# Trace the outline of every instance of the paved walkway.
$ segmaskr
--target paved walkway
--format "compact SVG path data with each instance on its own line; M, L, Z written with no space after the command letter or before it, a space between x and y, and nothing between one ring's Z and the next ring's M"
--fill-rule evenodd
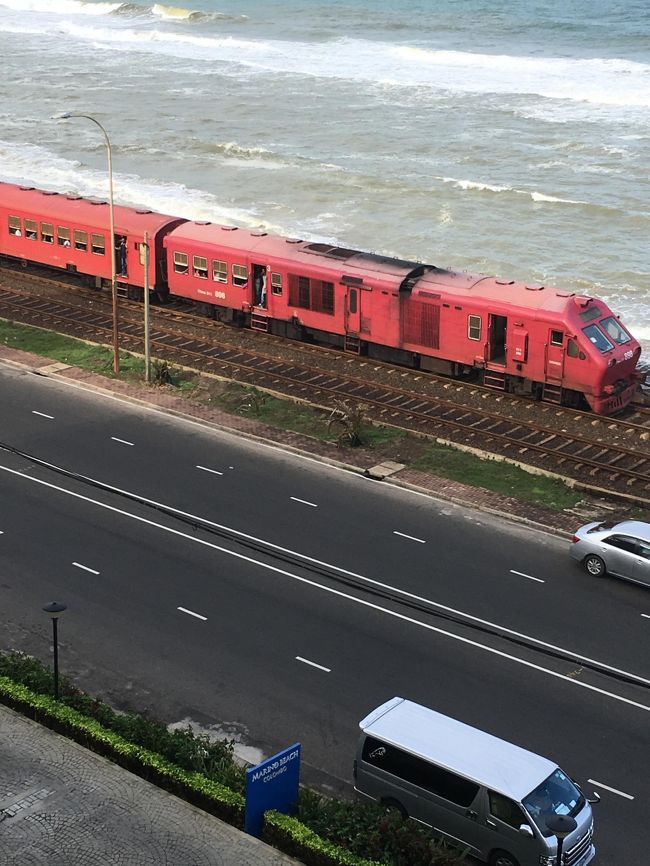
M0 866L297 866L297 861L121 768L70 740L0 705Z

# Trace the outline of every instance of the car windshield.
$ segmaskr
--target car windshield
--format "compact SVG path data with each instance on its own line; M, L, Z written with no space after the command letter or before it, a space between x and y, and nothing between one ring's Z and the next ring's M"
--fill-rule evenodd
M614 348L613 344L605 335L596 324L583 328L583 331L590 341L597 347L600 352L606 352Z
M601 320L600 325L606 335L618 345L625 344L631 340L631 336L627 332L620 324L615 317L611 316Z
M559 815L567 815L574 816L581 810L585 803L585 799L574 783L559 768L533 791L521 801L543 835L547 837L553 835L547 826L547 822L551 817Z

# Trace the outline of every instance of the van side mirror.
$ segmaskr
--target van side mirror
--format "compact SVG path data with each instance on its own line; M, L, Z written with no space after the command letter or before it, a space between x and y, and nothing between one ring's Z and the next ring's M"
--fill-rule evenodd
M521 824L519 828L519 833L523 836L533 838L534 834L530 826L526 824Z
M593 804L600 802L601 798L599 794L598 793L594 791L593 794L594 799L586 798L588 803Z

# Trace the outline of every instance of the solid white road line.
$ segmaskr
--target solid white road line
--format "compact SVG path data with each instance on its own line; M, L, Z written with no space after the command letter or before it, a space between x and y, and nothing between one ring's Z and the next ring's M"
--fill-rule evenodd
M541 583L545 583L545 580L534 577L527 574L516 571L511 569L510 572L511 573L528 579L534 581Z
M331 669L318 664L302 657L296 656L295 659L301 662L325 672L331 672Z
M72 562L73 566L74 566L91 573L95 575L99 575L101 573L100 572L84 565L77 562Z
M133 447L134 443L121 439L117 437L111 437L112 440L118 442L118 443L128 445Z
M177 610L192 616L203 621L207 621L207 617L204 616L185 608L181 607L177 607Z
M640 615L644 618L649 618L650 620L650 615L648 614L642 614Z
M650 706L599 688L561 673L548 669L512 655L413 618L300 576L293 573L197 537L172 528L108 504L0 464L0 470L12 475L106 510L110 512L214 550L234 558L342 598L421 628L441 635L561 680L568 685L585 689L650 713ZM624 674L637 682L648 684L648 679L527 635L499 625L505 633L526 638L539 646L544 646L570 653L574 659L594 662L606 670ZM472 621L490 625L495 624L449 607L338 567L334 567L339 573L353 575L368 584L392 589L403 596L423 601L435 608L459 613ZM324 564L319 560L298 554L305 561ZM246 538L256 538L244 533L233 531L236 535ZM267 543L269 548L286 551L283 547ZM191 516L181 510L170 508L174 513ZM161 504L143 497L142 501L157 505ZM206 521L208 525L222 527L216 523ZM115 491L125 493L118 488L106 487Z
M614 788L592 779L588 779L589 783L601 788L610 792L618 795L629 800L635 800L634 796L633 796Z
M393 534L404 538L410 540L423 544L427 543L426 541L406 534L398 531L393 531Z
M222 476L223 472L205 467L201 465L197 465L196 467L197 469Z
M33 414L52 420L54 420L54 416L52 416L48 414L34 410L32 410L32 414Z
M298 503L307 505L311 507L318 507L317 504L297 498L292 496L291 500L298 502Z

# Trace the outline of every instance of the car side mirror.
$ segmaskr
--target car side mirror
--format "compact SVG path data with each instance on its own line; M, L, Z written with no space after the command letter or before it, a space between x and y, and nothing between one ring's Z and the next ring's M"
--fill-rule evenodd
M596 792L593 792L593 799L587 798L586 798L588 803L593 804L599 803L601 799L600 795Z
M526 824L521 824L519 828L519 833L523 836L533 838L534 834L530 826Z

